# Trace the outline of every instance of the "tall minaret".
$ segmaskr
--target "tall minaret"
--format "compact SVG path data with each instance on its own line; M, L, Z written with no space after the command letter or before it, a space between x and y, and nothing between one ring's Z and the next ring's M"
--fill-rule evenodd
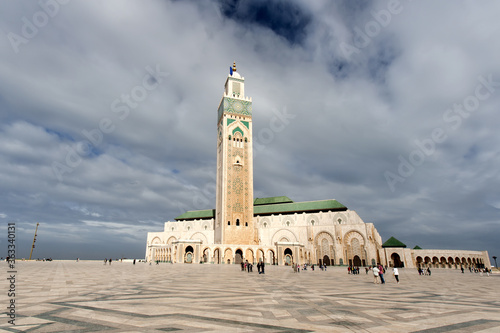
M217 145L217 175L216 208L215 242L221 244L257 244L253 221L253 175L252 126L252 101L250 97L245 97L244 80L237 71L234 63L226 80L224 93L218 108L217 129L218 134Z

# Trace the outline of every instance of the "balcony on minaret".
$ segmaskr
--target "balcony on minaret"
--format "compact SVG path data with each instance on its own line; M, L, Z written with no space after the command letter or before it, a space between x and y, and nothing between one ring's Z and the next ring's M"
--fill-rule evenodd
M243 100L248 101L252 101L251 97L245 96L244 93L244 77L240 76L239 72L234 71L232 75L229 74L225 83L224 97L234 98Z

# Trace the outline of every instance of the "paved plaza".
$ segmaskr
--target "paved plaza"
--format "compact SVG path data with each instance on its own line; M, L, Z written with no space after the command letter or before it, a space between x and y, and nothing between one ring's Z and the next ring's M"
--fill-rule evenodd
M55 261L51 262L17 262L16 297L16 326L8 324L4 313L1 324L0 332L181 332L448 332L500 332L500 275L484 276L466 271L464 275L458 270L434 269L431 276L419 276L416 270L399 269L401 284L397 284L391 274L386 274L386 285L373 284L373 276L362 271L360 275L348 275L345 267L329 267L327 271L309 270L296 273L289 267L266 266L266 275L242 272L238 265L169 264L151 265L143 263L113 262L111 266L95 261ZM1 298L4 310L8 305L8 281L1 277ZM2 262L4 274L7 275L7 264Z

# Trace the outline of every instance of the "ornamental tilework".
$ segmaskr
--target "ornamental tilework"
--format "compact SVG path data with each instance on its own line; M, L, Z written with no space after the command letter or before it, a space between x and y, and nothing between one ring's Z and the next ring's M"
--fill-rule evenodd
M251 116L252 114L252 103L249 101L242 100L225 97L223 103L223 108L224 112L229 113L245 115ZM221 112L221 110L219 107L219 112Z

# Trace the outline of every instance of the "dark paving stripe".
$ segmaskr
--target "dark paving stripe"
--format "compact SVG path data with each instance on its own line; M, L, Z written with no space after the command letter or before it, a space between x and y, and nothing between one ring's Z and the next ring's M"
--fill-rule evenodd
M462 330L469 327L473 326L490 324L486 326L493 327L500 326L500 321L483 319L478 319L480 320L475 320L471 321L447 325L428 329L411 332L414 333L434 333L449 332L455 330ZM481 329L488 328L485 327Z
M288 327L240 321L216 318L201 316L177 313L157 315L151 315L139 313L132 313L118 310L104 309L88 306L72 304L72 302L54 302L51 304L55 304L67 307L79 308L105 313L112 313L126 316L144 318L154 318L158 317L167 318L165 317L184 318L195 319L205 321L209 321L227 325L226 324L244 327L252 327L261 329L272 330L283 332L302 333L313 332L309 330L296 329ZM33 316L38 318L66 323L71 323L77 326L79 322L73 321L68 319L67 322L61 320L62 318L54 317L44 313L43 315ZM56 312L60 310L58 309L50 312ZM103 329L111 329L104 326ZM54 320L56 318L60 320Z

